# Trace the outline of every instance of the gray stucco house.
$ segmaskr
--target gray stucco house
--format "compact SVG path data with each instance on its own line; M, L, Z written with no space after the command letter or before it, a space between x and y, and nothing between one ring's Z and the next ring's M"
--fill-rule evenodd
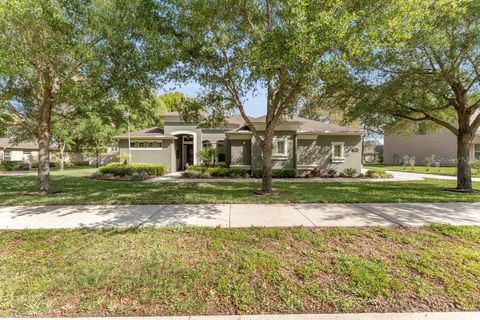
M177 112L163 114L164 128L154 127L130 133L130 145L128 133L114 137L119 140L119 154L126 154L131 153L133 162L161 163L169 166L171 172L182 171L189 165L200 164L199 151L207 146L211 146L217 150L216 163L223 164L233 167L249 169L258 169L262 167L262 155L261 148L241 116L237 115L230 117L227 124L224 128L205 128L199 125L184 123ZM334 169L339 172L346 168L355 168L357 172L361 170L362 138L364 132L358 129L333 125L298 117L292 117L278 126L274 138L273 168L294 168L300 171L306 171L318 167L325 169ZM265 127L265 117L250 118L259 132Z

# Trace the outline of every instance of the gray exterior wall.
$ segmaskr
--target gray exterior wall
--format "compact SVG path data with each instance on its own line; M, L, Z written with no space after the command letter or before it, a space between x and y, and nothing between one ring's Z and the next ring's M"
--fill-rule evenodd
M290 168L295 168L295 133L288 131L280 131L275 133L273 139L273 146L272 165L273 169ZM262 150L260 144L255 140L257 139L252 138L252 169L258 169L262 168L263 164L262 157ZM277 146L277 142L281 140L285 141L286 144L287 156L280 156L276 154L278 153Z
M241 165L246 166L251 165L251 140L229 140L231 159L229 164L235 166Z
M154 163L166 165L169 167L170 172L173 172L175 168L175 165L172 161L175 152L173 140L154 140L157 141L162 141L162 149L154 150L156 149L146 150L131 150L132 158L132 163ZM120 154L128 154L128 140L120 140L119 143ZM139 139L137 140L145 141L145 139ZM133 138L132 141L136 141Z
M272 160L274 169L289 168L294 168L306 170L313 167L332 168L340 172L346 168L354 168L359 172L361 168L361 136L347 136L341 135L337 136L323 135L314 140L298 139L295 131L279 131L274 134ZM196 154L194 155L197 164L201 164L198 154L202 149L203 142L208 141L213 144L220 141L224 142L227 165L238 166L249 166L253 169L261 169L263 165L261 147L254 137L247 139L227 139L223 129L203 129L196 126L179 122L166 122L164 128L165 134L177 134L174 132L195 133ZM132 162L145 162L165 164L169 167L171 172L181 170L181 140L160 140L164 147L160 150L132 150ZM344 161L337 163L332 163L332 142L344 142ZM119 142L120 154L128 153L128 142L126 139ZM284 141L286 150L284 155L278 154L278 141ZM354 149L359 150L354 153Z
M404 155L413 155L416 159L416 164L423 164L425 157L434 154L442 158L442 163L447 164L448 160L456 158L457 146L456 138L454 134L449 132L438 132L433 134L427 135L399 136L397 135L385 135L384 140L384 163L389 164L401 164Z
M164 129L164 133L167 134L171 134L177 131L187 131L191 132L196 133L196 154L194 154L195 161L196 161L198 165L200 162L198 155L198 153L201 149L202 145L202 129L197 127L197 125L181 123L182 122L165 122ZM181 157L180 160L181 162Z
M361 168L362 141L360 136L335 136L326 135L317 137L317 139L297 139L297 154L296 158L297 162L297 166L300 171L303 167L306 170L312 167L318 167L328 169L334 169L339 173L347 168L353 168L360 172ZM335 164L332 160L332 142L344 142L344 160Z

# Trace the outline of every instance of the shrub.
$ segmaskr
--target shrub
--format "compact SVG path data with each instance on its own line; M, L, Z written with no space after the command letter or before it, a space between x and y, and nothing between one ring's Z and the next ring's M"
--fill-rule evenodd
M208 168L206 172L212 176L213 177L244 177L248 176L248 170L239 168L229 168L215 167L211 167L213 168Z
M354 168L345 168L340 174L341 177L356 177L358 174L357 170Z
M223 165L219 165L212 167L203 166L199 166L193 165L194 166L189 166L186 171L186 172L193 171L204 173L206 173L210 176L217 177L244 177L248 176L248 171L247 169L235 168L229 168Z
M386 172L385 170L381 169L370 169L365 173L365 177L370 178L376 179L385 178L392 178L392 175Z
M334 168L329 168L326 173L326 176L329 177L335 177L337 174L337 170L333 169Z
M143 172L151 176L161 176L168 172L168 167L164 165L157 164L139 163L128 164L118 163L110 163L106 165L99 168L99 171L103 174L112 174L116 176L131 176L135 173L139 173Z
M51 168L55 168L59 167L59 163L55 161L50 161L49 166ZM30 168L38 168L38 162L34 161L36 162L32 162L30 166L32 167ZM68 167L67 164L68 163L65 163L65 167Z
M272 177L275 178L294 178L298 175L296 169L292 168L285 168L283 169L272 169ZM261 169L256 169L252 171L252 176L256 178L262 178L263 174L263 170Z
M424 163L427 168L426 171L430 171L429 170L434 163L435 163L437 158L435 154L433 154L424 158Z
M208 166L211 166L213 163L215 158L216 152L216 150L210 146L208 146L204 148L199 152L199 156L202 162Z
M89 166L89 161L70 161L72 162L68 162L70 163L74 166L76 166L80 167Z
M321 177L322 175L322 170L318 167L317 167L313 169L309 172L308 176L311 177Z
M11 160L13 161L2 161L0 168L1 170L10 171L26 171L30 169L30 164L26 162L19 161L15 161Z
M476 173L479 173L480 171L480 160L475 160L470 163L470 165L471 169L476 171Z
M209 178L210 176L211 175L207 172L198 171L192 170L188 170L182 173L182 175L183 178Z

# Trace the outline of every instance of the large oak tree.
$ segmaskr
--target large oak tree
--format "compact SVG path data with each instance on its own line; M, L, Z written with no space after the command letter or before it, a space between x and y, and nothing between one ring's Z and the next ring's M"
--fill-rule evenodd
M355 8L349 6L350 1L324 0L294 1L286 0L179 0L173 10L178 14L175 23L180 41L176 44L181 50L175 76L177 80L195 81L203 87L205 91L202 100L213 115L217 116L235 112L240 113L262 150L263 162L262 192L272 192L272 144L275 128L297 109L299 98L312 86L320 86L323 78L339 66L339 47L350 44L351 34L355 28ZM266 93L266 104L259 107L266 113L265 126L258 129L246 113L245 102L262 87Z
M361 117L363 122L372 125L385 127L399 121L430 122L453 133L457 138L457 164L458 168L457 189L472 190L472 183L469 163L470 155L469 146L480 126L480 26L480 2L469 0L427 0L421 1L403 0L401 1L383 1L373 9L363 32L364 53L359 60L355 61L352 74L354 82L347 84L358 101L349 111L350 115Z
M156 75L165 65L160 43L164 39L157 34L163 31L163 19L158 14L158 3L152 0L0 0L0 99L23 132L30 132L39 143L39 159L37 187L39 192L45 193L50 190L49 170L52 118L62 105L68 105L74 108L87 105L92 101L102 108L102 101L114 100L130 103L133 107L140 96L149 94L156 83ZM103 108L101 112L108 113L109 109Z

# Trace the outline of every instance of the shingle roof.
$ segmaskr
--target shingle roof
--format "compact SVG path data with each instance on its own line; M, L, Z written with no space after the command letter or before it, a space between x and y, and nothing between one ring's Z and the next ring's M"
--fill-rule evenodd
M9 138L0 138L0 148L17 149L38 150L39 147L37 142L35 141L26 141L17 143L13 141ZM52 144L50 148L51 150L55 150L58 149L58 145Z
M334 133L349 134L347 133L356 134L362 134L364 133L361 129L341 126L337 125L329 124L322 122L294 116L285 120L285 122L295 123L299 124L297 132L308 133L330 133L330 134ZM262 116L255 118L251 118L252 122L257 123L261 123L266 121L266 116ZM244 129L245 125L238 127ZM241 118L243 120L242 116L236 116Z
M345 134L360 135L365 132L361 129L329 124L296 116L287 118L285 122L295 123L298 124L298 132L307 133L330 134ZM248 126L246 125L245 121L241 115L233 115L228 118L228 127L232 129L228 132L233 132L236 130L248 130ZM261 116L259 117L249 117L250 120L255 123L261 123L266 121L266 116ZM180 116L179 112L170 112L161 116L170 117ZM202 114L207 117L207 113L203 112Z
M152 128L148 128L136 131L130 133L130 137L133 138L170 138L174 139L175 137L169 134L164 134L164 130L162 128L156 127L150 127ZM128 133L127 134L117 135L113 137L115 138L128 138Z

